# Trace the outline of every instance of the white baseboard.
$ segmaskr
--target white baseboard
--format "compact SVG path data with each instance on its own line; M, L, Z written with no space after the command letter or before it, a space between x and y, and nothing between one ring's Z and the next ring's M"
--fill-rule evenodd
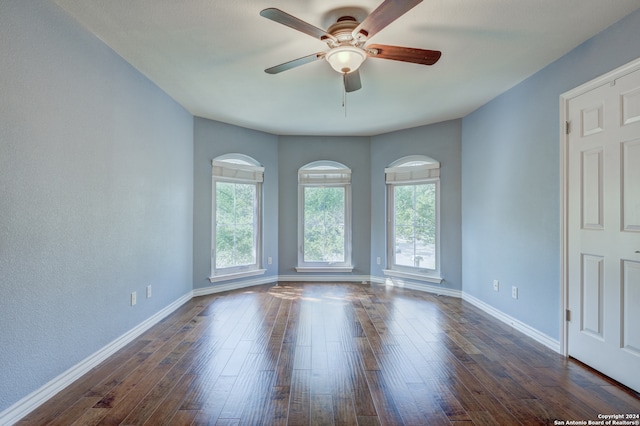
M462 295L462 299L468 302L497 319L521 332L527 336L544 345L556 352L562 354L561 349L560 342L532 327L512 317L471 295L463 292Z
M229 283L223 284L218 283L208 287L200 288L193 290L193 296L195 297L202 296L249 287L266 284L272 283L276 283L279 279L278 277L271 276L269 277L264 277L257 279L248 280L240 281L234 281Z
M0 425L11 425L17 422L86 373L119 350L166 317L192 298L192 292L189 292L149 318L69 369L0 413Z
M457 298L461 298L462 293L460 290L450 289L443 286L434 285L423 283L406 280L398 277L370 277L371 282L383 285L422 291L439 295L443 295Z

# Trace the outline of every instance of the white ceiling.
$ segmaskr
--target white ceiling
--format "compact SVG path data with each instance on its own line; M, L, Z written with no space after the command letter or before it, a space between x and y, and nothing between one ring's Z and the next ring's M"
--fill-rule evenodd
M436 65L429 66L372 58L367 59L360 70L363 89L346 95L346 110L343 105L342 78L324 61L318 61L274 75L266 74L263 69L326 49L326 44L310 36L261 17L258 12L267 7L275 7L325 30L345 8L361 20L383 0L89 0L52 0L194 115L281 135L372 135L462 117L516 84L586 40L640 7L639 0L425 0L371 38L370 42L443 51L442 57Z

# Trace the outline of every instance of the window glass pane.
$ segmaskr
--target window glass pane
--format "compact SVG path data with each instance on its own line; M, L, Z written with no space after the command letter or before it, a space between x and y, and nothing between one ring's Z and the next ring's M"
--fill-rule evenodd
M436 219L435 214L436 210L435 183L398 186L394 187L394 225L395 265L432 269L436 268L435 248L436 238Z
M235 188L235 199L236 203L235 205L236 223L245 223L253 224L254 220L254 207L256 186L253 184L234 184Z
M236 226L236 254L235 265L248 265L256 263L255 251L254 230L253 224L246 225L240 225Z
M345 262L345 187L304 187L304 262Z
M216 227L216 268L222 268L234 266L234 227L222 224L218 224Z
M395 189L395 203L396 209L395 222L397 226L413 226L414 218L414 186L397 186Z
M216 268L226 268L236 266L256 264L256 246L255 241L256 227L255 214L256 184L248 184L221 182L216 182L216 220L215 239L216 243L215 252L215 260Z
M234 185L230 183L217 182L216 185L216 219L217 223L229 224L234 222Z

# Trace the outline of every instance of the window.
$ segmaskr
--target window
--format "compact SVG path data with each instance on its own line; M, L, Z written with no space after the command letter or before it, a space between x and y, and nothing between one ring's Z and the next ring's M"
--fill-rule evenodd
M351 271L351 233L350 224L351 220L350 193L351 170L342 164L330 161L318 161L306 165L299 169L298 177L299 189L299 222L298 231L299 239L298 272L322 272Z
M425 156L409 156L392 163L385 171L388 194L387 198L388 206L388 270L383 271L388 275L412 278L441 283L439 261L439 162Z
M266 272L260 267L261 219L261 193L264 170L253 158L239 154L228 154L212 160L212 265L211 282L260 274Z

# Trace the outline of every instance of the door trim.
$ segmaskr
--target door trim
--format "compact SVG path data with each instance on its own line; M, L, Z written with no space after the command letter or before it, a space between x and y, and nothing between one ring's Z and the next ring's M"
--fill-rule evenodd
M606 84L614 84L615 80L640 69L640 57L624 65L564 93L560 95L560 178L560 198L561 221L560 225L561 245L560 277L561 281L560 308L560 318L562 322L560 329L560 351L566 358L568 354L568 323L566 319L566 312L569 308L568 303L569 280L568 271L568 198L569 194L568 169L568 147L569 135L566 129L569 113L568 108L570 100Z

